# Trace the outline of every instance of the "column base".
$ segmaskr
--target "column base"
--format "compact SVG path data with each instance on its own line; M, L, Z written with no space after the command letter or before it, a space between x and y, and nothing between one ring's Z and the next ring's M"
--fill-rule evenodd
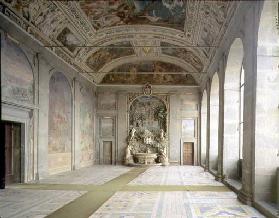
M252 194L249 194L245 193L242 189L237 196L238 198L241 202L250 206L252 206L253 202L253 199Z
M219 174L215 177L215 179L216 181L221 182L224 180L224 176Z

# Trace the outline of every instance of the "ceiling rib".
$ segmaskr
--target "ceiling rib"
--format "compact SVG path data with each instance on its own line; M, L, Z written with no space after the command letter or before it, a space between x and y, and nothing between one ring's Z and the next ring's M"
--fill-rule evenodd
M219 46L210 46L194 45L182 46L184 45L174 46L164 46L148 45L142 45L144 46L138 45L133 45L132 47L142 48L150 47L153 48L216 48ZM132 46L113 46L107 45L109 46L103 45L105 46L91 45L74 45L71 47L78 47L76 48L83 47L81 48L85 47L100 48L132 48L130 47ZM57 45L46 45L42 47L51 48L57 48L55 47L67 48L67 46Z
M186 71L180 72L182 71L178 72L124 72L118 71L118 72L113 71L107 72L101 72L97 71L99 72L85 72L83 73L94 74L111 74L109 73L118 74L187 74L185 75L190 74L205 74L208 72L190 72Z

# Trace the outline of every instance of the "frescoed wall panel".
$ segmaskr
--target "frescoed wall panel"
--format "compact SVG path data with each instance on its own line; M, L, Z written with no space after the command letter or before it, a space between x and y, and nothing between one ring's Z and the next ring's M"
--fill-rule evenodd
M107 92L102 92L98 93L98 109L109 110L117 109L116 108L116 94L112 92L113 93Z
M93 98L93 92L90 88L83 86L80 83L80 104L79 108L80 124L80 142L81 160L80 158L81 165L86 165L91 163L92 165L94 154L93 156L94 136L94 114L93 103L94 105Z
M55 173L72 169L71 168L71 148L72 142L71 129L72 125L71 122L72 118L71 89L69 84L65 76L61 73L54 73L51 78L49 84L49 144L48 148L49 158L49 173Z
M34 82L32 69L25 55L21 49L14 43L11 40L2 38L1 43L1 91L3 100L8 100L32 104L34 97Z

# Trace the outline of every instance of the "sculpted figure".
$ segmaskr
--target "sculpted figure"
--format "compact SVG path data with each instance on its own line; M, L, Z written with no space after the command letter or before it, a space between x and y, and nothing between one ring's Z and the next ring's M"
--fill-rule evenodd
M127 145L126 149L125 164L127 165L135 163L134 162L133 157L131 153L131 147L128 143L128 147Z
M130 132L130 139L133 139L135 136L136 129L134 128L132 128Z

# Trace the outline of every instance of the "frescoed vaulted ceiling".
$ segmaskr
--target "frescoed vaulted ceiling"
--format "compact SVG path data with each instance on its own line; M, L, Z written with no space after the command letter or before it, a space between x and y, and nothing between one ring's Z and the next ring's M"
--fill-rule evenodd
M34 0L0 0L0 7L1 13L13 20L22 28L26 30L41 42L46 48L51 50L67 62L88 79L96 83L124 83L125 77L128 84L139 84L149 80L151 84L184 85L197 85L206 74L207 68L222 38L228 24L238 5L238 1L220 0L216 1L208 0L203 1L197 0L110 0L55 1Z

